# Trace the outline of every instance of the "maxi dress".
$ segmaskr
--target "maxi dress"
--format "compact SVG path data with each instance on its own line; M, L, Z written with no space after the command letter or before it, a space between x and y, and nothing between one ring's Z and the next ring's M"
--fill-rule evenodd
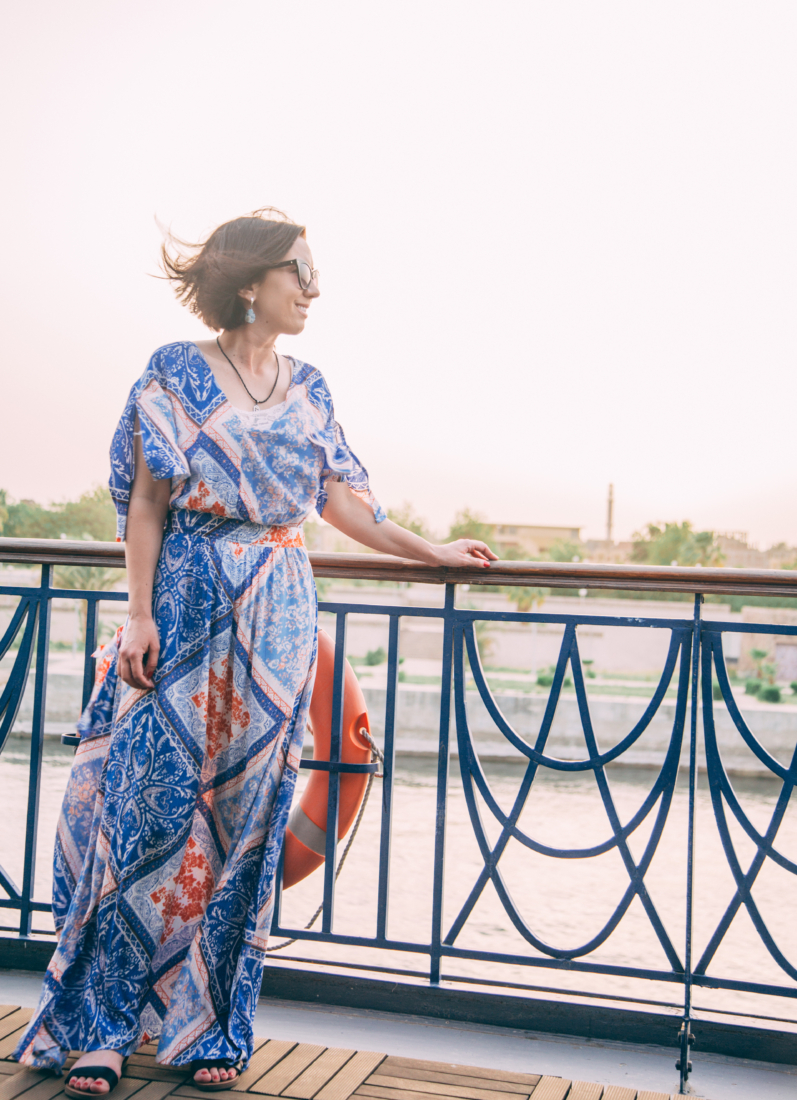
M382 522L384 513L369 491L367 472L347 446L323 376L311 366L291 359L292 379L283 403L251 414L230 405L196 345L181 341L158 350L133 389L112 442L110 483L122 539L134 468L133 435L137 411L145 461L156 479L171 479L170 509L155 577L152 609L162 645L152 691L133 689L117 677L118 637L103 649L93 695L77 726L81 736L60 816L55 853L53 913L61 938L45 977L40 1003L13 1056L29 1066L60 1070L70 1050L112 1049L131 1055L143 1042L158 1041L157 1062L178 1066L209 1057L246 1063L252 1052L252 1028L273 912L276 873L295 784L315 672L317 615L315 588L301 527L313 507L324 510L327 480L345 481Z

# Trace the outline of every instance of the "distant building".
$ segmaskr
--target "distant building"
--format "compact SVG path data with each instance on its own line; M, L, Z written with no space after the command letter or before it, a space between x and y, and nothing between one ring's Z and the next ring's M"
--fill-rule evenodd
M623 564L631 561L631 556L634 545L632 541L615 542L608 540L594 540L584 542L584 560L597 564Z
M555 543L562 542L580 543L580 528L526 525L522 524L494 524L493 529L493 539L497 553L503 558L510 552L514 557L518 554L529 560L536 560L544 557Z
M790 547L783 543L778 544L766 550L761 550L748 544L748 534L744 532L716 532L716 542L724 557L724 566L731 568L774 569L792 566L797 560L797 548Z

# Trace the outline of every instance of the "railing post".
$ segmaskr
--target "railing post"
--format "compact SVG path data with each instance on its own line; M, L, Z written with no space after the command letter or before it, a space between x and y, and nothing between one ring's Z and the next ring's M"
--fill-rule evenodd
M96 660L91 656L97 650L98 618L98 601L94 599L87 599L86 633L84 651L84 669L82 699L81 710L85 709L89 701L94 685Z
M383 756L382 820L381 824L376 939L385 939L387 935L392 817L393 780L395 759L395 720L397 696L399 634L400 619L396 614L390 616L389 633L387 680Z
M328 784L328 804L326 830L322 932L331 933L334 914L334 892L336 875L339 808L340 772L330 770ZM345 612L338 612L336 619L336 628L330 751L330 762L339 764L341 760L342 734L344 707L347 617Z
M455 625L454 606L456 586L447 582L445 590L444 643L443 641L437 792L435 831L433 899L432 928L430 962L430 982L435 985L440 983L443 910L446 808L449 771L449 748L453 653L453 637Z
M684 1016L679 1034L680 1056L676 1066L680 1073L680 1094L686 1094L688 1077L691 1070L690 1049L694 1039L691 1032L692 992L692 957L694 856L695 834L695 812L697 777L698 698L701 637L701 608L703 596L696 593L694 600L691 664L691 690L688 820L684 976Z
M25 840L23 881L21 894L19 936L30 936L32 929L32 904L35 885L35 872L39 806L43 749L50 625L51 600L49 594L53 567L44 563L41 568L41 580L37 611L37 644L31 736L30 761Z

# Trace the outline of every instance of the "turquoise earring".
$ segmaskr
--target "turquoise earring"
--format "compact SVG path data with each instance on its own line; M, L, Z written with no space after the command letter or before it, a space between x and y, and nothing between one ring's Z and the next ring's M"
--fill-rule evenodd
M256 319L255 313L253 309L254 297L250 298L250 307L246 310L245 317L245 321L250 324L254 323Z

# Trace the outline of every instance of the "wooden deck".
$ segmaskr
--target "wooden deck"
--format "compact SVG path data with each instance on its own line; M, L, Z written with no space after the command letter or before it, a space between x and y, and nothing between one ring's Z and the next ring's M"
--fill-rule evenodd
M248 1070L237 1088L226 1091L202 1091L192 1086L189 1072L156 1065L154 1043L144 1046L128 1060L126 1073L114 1092L114 1100L163 1100L168 1096L205 1100L233 1100L241 1092L250 1093L255 1100L275 1100L279 1097L294 1100L347 1100L358 1096L370 1100L432 1100L436 1097L454 1100L678 1100L665 1093L567 1080L559 1077L515 1073L440 1062L423 1061L373 1052L334 1048L282 1040L257 1039ZM0 1005L0 1100L56 1100L63 1095L64 1078L22 1068L8 1060L33 1010Z

